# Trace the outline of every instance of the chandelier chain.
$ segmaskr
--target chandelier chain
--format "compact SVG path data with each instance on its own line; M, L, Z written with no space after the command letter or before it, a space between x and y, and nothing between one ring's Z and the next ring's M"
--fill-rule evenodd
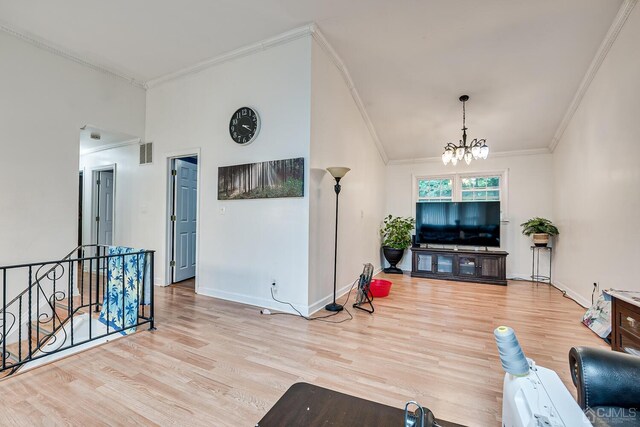
M465 107L466 101L462 101L463 103L463 129L461 130L466 130L466 109Z

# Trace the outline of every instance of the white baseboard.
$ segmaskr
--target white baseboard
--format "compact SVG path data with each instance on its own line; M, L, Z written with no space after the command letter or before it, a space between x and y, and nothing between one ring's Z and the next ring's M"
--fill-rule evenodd
M260 308L266 308L293 314L298 314L287 304L281 304L269 298L256 297L248 295L208 288L203 287L199 287L198 294L212 297L234 302L250 305ZM296 309L305 316L309 316L309 307L297 304L293 304Z
M322 309L328 304L333 301L333 295L332 293L320 299L313 303L308 307L308 311L312 314ZM354 280L348 284L341 287L336 290L336 298L342 297L344 295L349 291L354 284ZM375 276L381 272L383 268L378 268L374 270L373 276Z
M566 292L567 296L571 297L572 299L585 308L589 307L593 304L589 300L585 298L567 285L557 281L553 281L554 285L558 288Z
M507 280L523 280L527 281L531 280L531 274L530 272L528 273L512 273L508 275L507 276Z
M298 314L289 305L280 303L269 298L265 298L214 289L203 287L199 287L198 294L249 305L259 308L265 308L293 314ZM305 316L309 316L314 313L322 309L329 303L333 301L333 294L331 293L308 306L297 304L293 304L296 309ZM354 282L349 283L340 287L336 292L337 298L345 295L351 288ZM374 276L381 272L381 268L377 268L374 272Z

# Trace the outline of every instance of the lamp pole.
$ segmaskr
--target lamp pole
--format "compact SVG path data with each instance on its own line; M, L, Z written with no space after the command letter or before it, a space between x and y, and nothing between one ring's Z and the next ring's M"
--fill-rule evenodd
M327 169L335 179L334 189L336 196L335 223L334 246L334 264L333 287L333 302L325 306L326 311L338 312L343 310L343 306L336 303L337 281L337 260L338 238L339 201L339 194L341 190L340 179L351 169L343 167L332 167Z

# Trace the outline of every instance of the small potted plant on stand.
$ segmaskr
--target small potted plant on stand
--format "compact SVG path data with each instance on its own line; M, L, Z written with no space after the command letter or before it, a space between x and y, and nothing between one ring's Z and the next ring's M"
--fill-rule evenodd
M550 236L555 236L559 234L557 227L553 225L551 221L547 219L538 217L535 217L521 224L523 228L522 235L532 236L534 245L540 247L546 247L548 244Z
M402 258L405 250L411 246L411 234L415 225L415 219L408 217L395 217L388 215L384 220L380 233L382 237L382 244L384 257L391 266L384 269L384 273L399 274L403 274L402 270L396 266Z

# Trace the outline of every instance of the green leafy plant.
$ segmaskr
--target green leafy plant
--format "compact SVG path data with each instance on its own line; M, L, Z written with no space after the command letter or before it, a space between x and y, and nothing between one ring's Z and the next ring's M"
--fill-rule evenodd
M538 233L544 233L553 236L558 235L559 231L556 226L554 226L550 220L543 218L535 217L521 224L523 228L522 234L528 236Z
M384 246L396 249L408 249L411 245L411 234L415 225L415 219L410 217L393 217L392 215L388 215L384 220L380 232L382 239L382 246Z

